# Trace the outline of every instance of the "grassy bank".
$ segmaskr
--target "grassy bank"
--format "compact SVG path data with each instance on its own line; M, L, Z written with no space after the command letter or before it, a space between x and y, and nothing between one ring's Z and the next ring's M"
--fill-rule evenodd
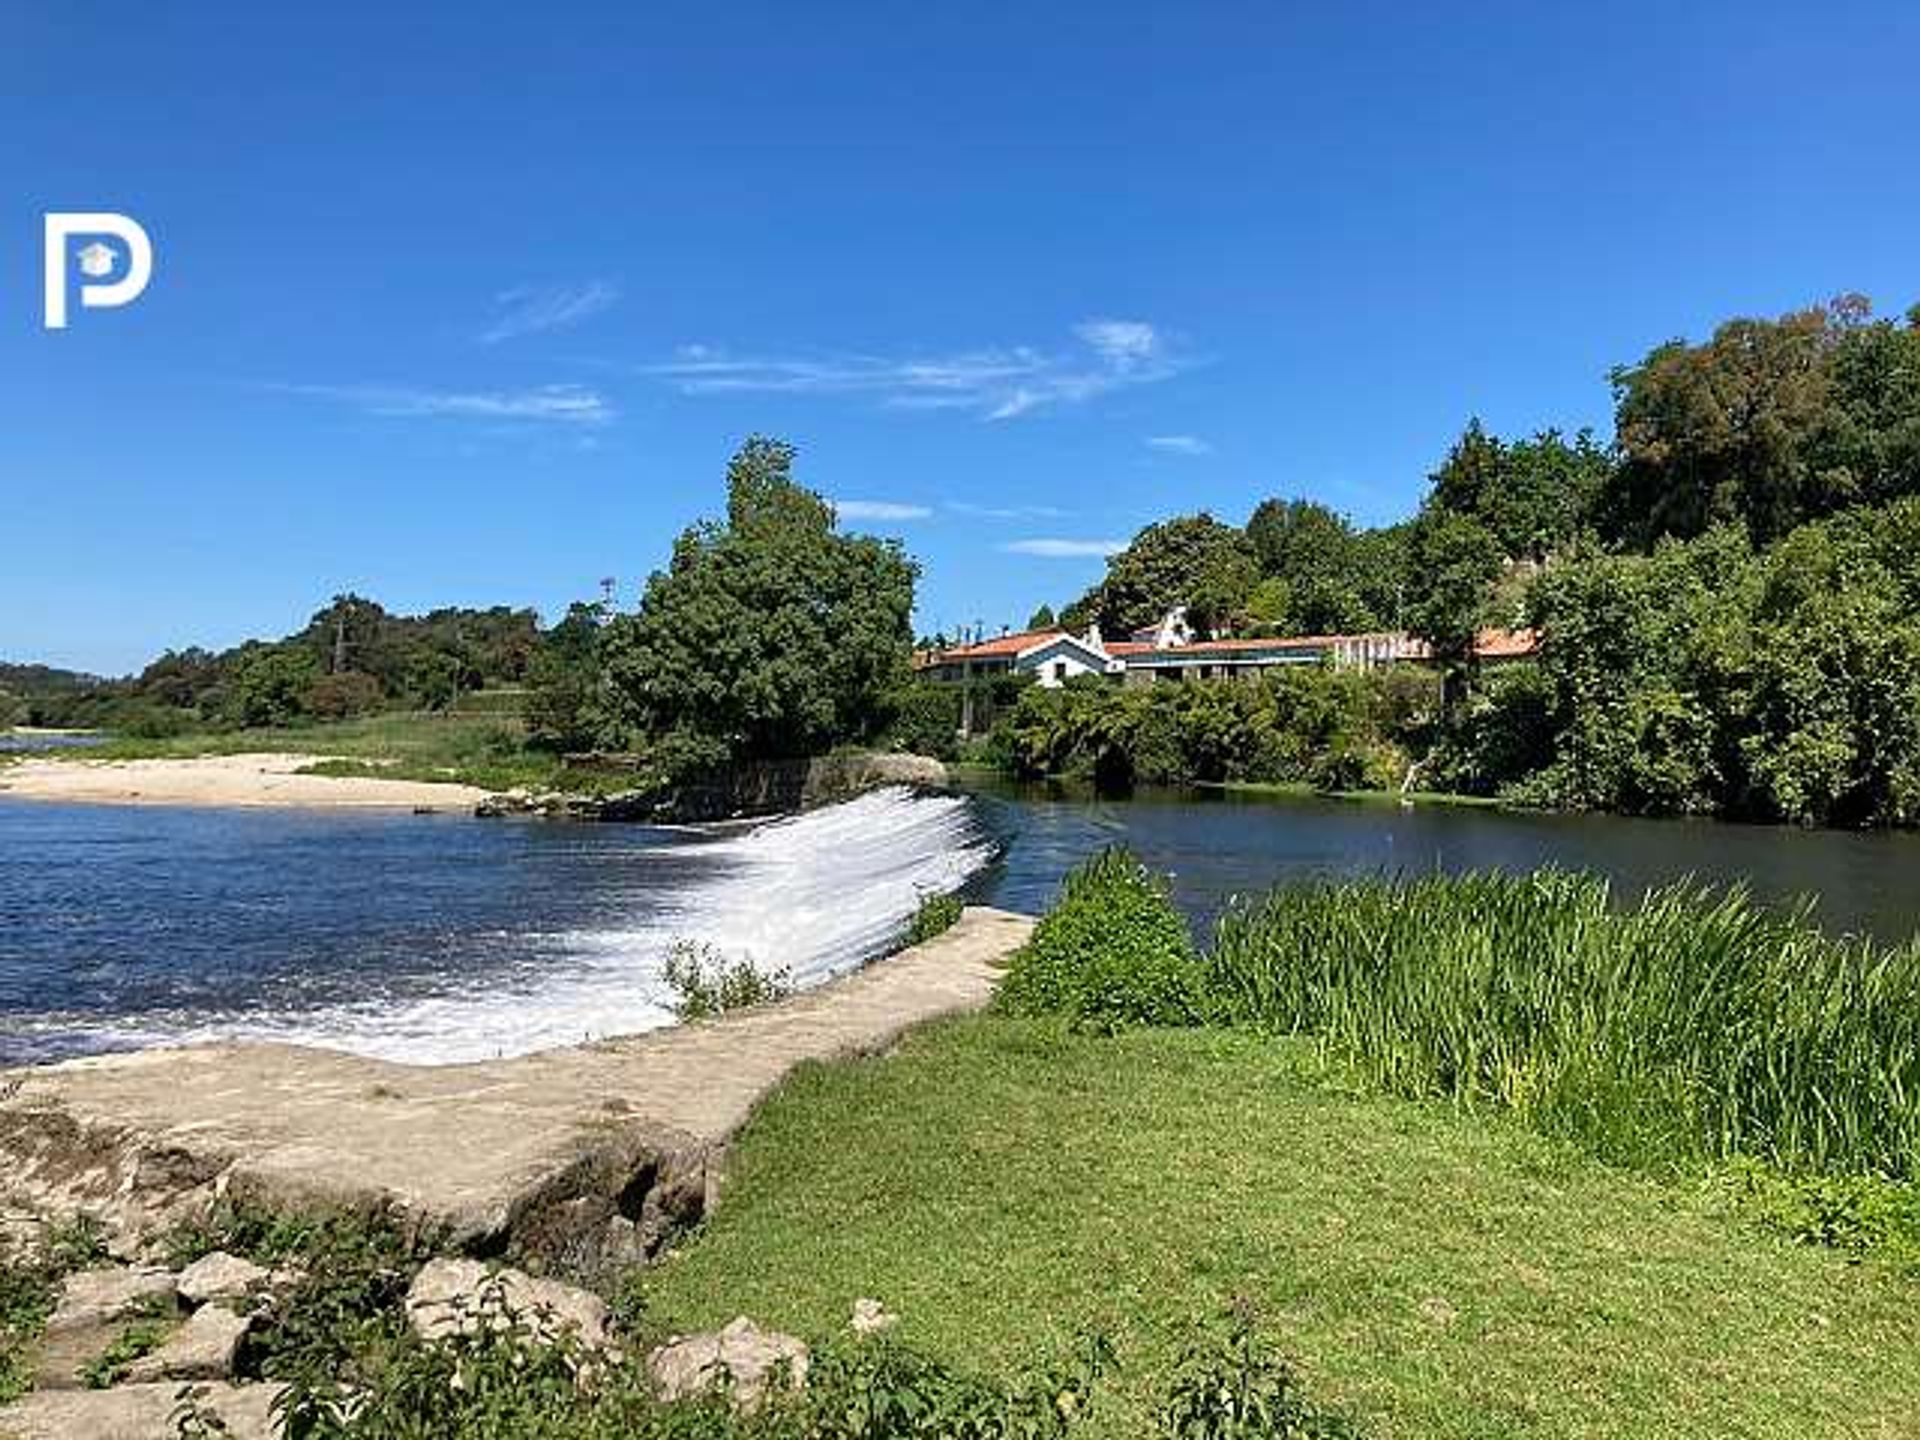
M853 1296L877 1295L902 1313L902 1335L956 1363L1005 1370L1057 1350L1081 1324L1106 1326L1121 1357L1110 1408L1088 1433L1116 1437L1145 1434L1189 1320L1241 1294L1257 1303L1270 1334L1301 1361L1312 1392L1353 1406L1379 1437L1862 1437L1908 1435L1920 1405L1920 1314L1914 1284L1887 1267L1785 1242L1730 1213L1720 1189L1666 1185L1616 1171L1513 1125L1464 1116L1441 1104L1378 1097L1322 1068L1307 1045L1225 1030L1138 1030L1107 1038L996 1016L925 1030L889 1059L807 1069L765 1106L732 1152L728 1190L704 1234L645 1283L654 1316L674 1326L722 1321L738 1311L809 1334L838 1328Z
M322 758L312 769L317 773L470 784L497 791L518 786L583 789L592 787L594 778L563 770L556 755L527 748L524 726L516 714L489 712L401 712L298 726L208 732L161 738L112 737L100 746L58 753L59 758L83 761L192 757L265 752L309 753Z
M1675 885L1615 909L1603 880L1548 870L1523 877L1496 874L1292 885L1225 919L1195 981L1207 1020L1310 1035L1387 1090L1498 1106L1611 1160L1655 1169L1747 1155L1795 1172L1920 1175L1920 949L1830 939L1801 920L1754 905L1743 895Z

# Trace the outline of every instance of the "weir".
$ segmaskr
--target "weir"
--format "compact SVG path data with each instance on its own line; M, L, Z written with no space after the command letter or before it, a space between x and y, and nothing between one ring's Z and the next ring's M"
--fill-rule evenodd
M912 1025L985 1005L1002 965L1033 928L1030 917L974 906L945 934L792 998L711 1021L486 1063L420 1066L282 1044L213 1044L98 1057L0 1074L0 1190L7 1207L54 1215L83 1210L106 1222L120 1249L130 1250L223 1197L287 1209L384 1208L477 1254L515 1250L576 1270L648 1258L710 1205L726 1144L760 1100L799 1063L882 1051Z

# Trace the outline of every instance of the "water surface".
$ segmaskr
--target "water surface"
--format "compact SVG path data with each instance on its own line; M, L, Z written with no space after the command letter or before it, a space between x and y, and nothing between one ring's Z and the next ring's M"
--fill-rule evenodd
M1857 932L1899 942L1920 929L1920 835L1735 825L1705 820L1661 820L1525 812L1428 803L1409 810L1378 800L1300 798L1218 791L1140 790L1128 799L1104 799L1072 786L979 782L975 789L983 820L1004 842L1004 856L984 882L985 891L1010 908L1039 911L1052 901L1061 875L1080 857L1107 844L1126 843L1152 869L1171 876L1176 899L1204 932L1234 895L1256 895L1289 878L1391 873L1412 874L1491 868L1522 871L1549 864L1608 876L1618 896L1634 898L1650 887L1690 876L1711 883L1747 885L1758 899L1781 906L1812 898L1815 920L1833 933Z
M58 805L0 798L0 1065L169 1041L215 1038L281 1039L430 1064L516 1054L671 1022L661 967L672 946L689 941L809 985L872 959L897 939L923 893L964 884L969 897L1035 913L1046 908L1067 869L1102 846L1124 842L1172 880L1176 899L1203 932L1234 895L1255 895L1287 877L1557 865L1605 873L1624 895L1685 875L1746 884L1771 903L1813 893L1824 926L1903 940L1920 924L1920 837L1507 813L1494 810L1155 792L1116 802L1054 788L993 785L961 798L885 792L788 821L687 829L550 822L483 822L453 815Z

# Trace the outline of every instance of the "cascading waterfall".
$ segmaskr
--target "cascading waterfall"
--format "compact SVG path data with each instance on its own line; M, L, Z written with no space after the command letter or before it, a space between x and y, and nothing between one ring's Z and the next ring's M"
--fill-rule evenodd
M475 985L452 973L428 992L229 1015L146 1016L134 1023L67 1023L66 1036L90 1031L101 1048L217 1040L267 1040L318 1046L411 1063L442 1064L491 1059L652 1029L675 1022L662 967L673 945L688 941L806 989L882 955L927 894L954 890L991 861L995 847L962 797L922 795L897 788L872 792L843 804L758 825L701 828L651 854L663 870L659 890L647 890L646 914L632 924L524 935L530 963Z

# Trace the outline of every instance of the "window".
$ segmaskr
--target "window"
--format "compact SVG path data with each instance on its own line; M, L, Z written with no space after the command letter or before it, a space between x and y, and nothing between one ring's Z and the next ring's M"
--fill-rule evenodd
M1053 665L1053 677L1056 682L1064 682L1068 677L1068 663L1064 661L1056 661Z

